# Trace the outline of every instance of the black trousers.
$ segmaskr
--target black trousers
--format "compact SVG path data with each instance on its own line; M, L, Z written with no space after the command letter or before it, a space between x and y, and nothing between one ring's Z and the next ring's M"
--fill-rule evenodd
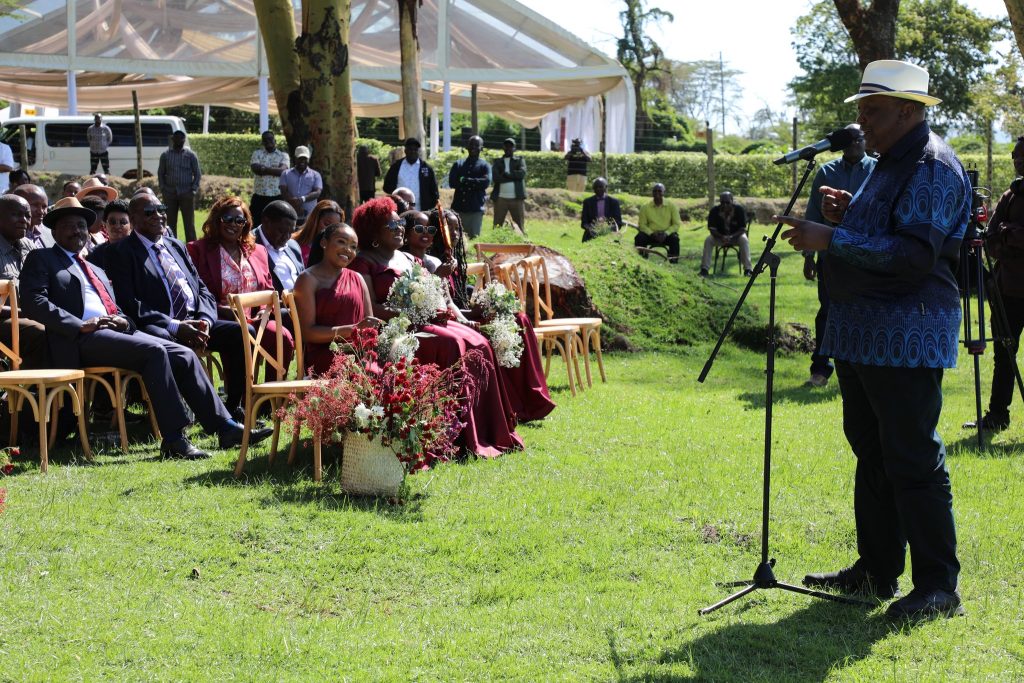
M189 422L182 400L191 408L197 419L206 431L212 433L221 428L230 417L194 352L183 345L138 331L129 334L107 330L100 330L80 337L79 350L82 366L112 366L140 372L150 397L158 425L164 438L172 440L179 437Z
M109 174L109 152L96 153L90 152L90 167L88 173L90 176L96 168L98 163L101 165L105 174Z
M995 417L1008 417L1013 394L1016 389L1012 363L1008 350L1001 343L994 343L994 360L989 412ZM1024 298L1008 296L1003 294L1002 299L1009 327L1008 331L1002 329L995 314L991 314L991 322L994 330L998 336L1011 338L1018 344L1024 327Z
M819 308L815 318L815 346L811 358L810 374L819 374L828 378L833 374L834 368L832 361L828 356L820 354L829 310L829 297L826 279L827 275L827 258L825 252L819 252L816 256L817 284L817 293L819 304Z
M866 569L883 580L894 579L904 572L906 547L909 543L915 589L940 589L951 591L957 587L960 566L956 556L956 538L950 481L945 462L945 447L936 430L942 403L942 369L876 367L836 360L836 370L843 401L843 429L857 459L854 502L859 556Z
M210 329L208 346L209 350L218 353L223 367L226 398L224 402L229 413L233 413L241 404L245 388L245 370L242 329L236 321L216 320Z
M668 234L665 240L659 243L652 236L638 231L634 239L634 245L637 247L650 247L663 245L667 247L669 258L678 258L680 251L679 237L677 233ZM648 254L643 254L645 258Z

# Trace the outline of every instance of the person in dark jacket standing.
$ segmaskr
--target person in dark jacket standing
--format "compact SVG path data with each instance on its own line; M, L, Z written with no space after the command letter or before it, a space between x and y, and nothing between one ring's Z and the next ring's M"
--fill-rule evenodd
M379 159L370 153L368 145L360 145L358 148L356 162L360 204L374 198L376 179L382 175Z
M492 170L494 214L494 223L496 227L502 225L509 213L517 226L525 233L525 188L526 166L524 158L515 156L516 144L514 138L507 138L504 142L504 156L493 163Z
M436 207L439 197L439 192L436 177L433 169L425 161L421 160L419 155L421 144L416 138L408 138L405 142L405 157L393 163L385 176L383 187L384 194L390 194L400 187L406 187L412 191L416 200L415 205L410 207L419 210L427 210Z
M480 136L472 136L467 143L467 157L456 161L449 172L449 186L455 190L453 202L451 208L459 214L465 233L473 240L480 235L487 198L486 191L491 181L491 166L479 157L484 143Z

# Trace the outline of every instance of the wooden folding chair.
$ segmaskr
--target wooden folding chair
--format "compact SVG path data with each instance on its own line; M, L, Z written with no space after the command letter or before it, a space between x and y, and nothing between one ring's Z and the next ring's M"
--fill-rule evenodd
M601 347L601 330L603 323L602 318L590 317L568 318L555 318L552 304L550 280L546 262L542 255L535 255L523 259L523 264L530 272L528 281L531 287L534 310L534 326L542 330L546 327L556 327L569 325L578 327L579 331L588 386L592 386L592 380L589 355L592 348L595 352L602 381L607 382L606 378Z
M65 394L70 398L73 411L78 420L78 430L84 454L89 461L93 456L88 440L83 402L85 373L81 370L56 369L20 370L21 359L19 351L19 313L15 284L10 280L0 280L0 308L6 305L10 307L11 347L0 344L0 352L9 359L13 370L0 372L0 391L6 391L11 420L9 444L17 444L18 426L18 415L24 402L28 403L39 426L40 471L45 474L48 469L48 451L56 435L58 409Z
M472 277L476 278L476 286L480 287L490 283L491 279L490 268L485 262L475 262L466 264L466 272L467 278Z
M276 291L269 290L243 294L232 294L229 298L232 309L243 331L243 348L246 369L245 414L243 438L234 473L236 477L242 476L251 432L255 423L258 409L267 401L271 404L274 428L268 462L271 466L275 458L279 441L281 419L278 412L293 396L302 396L312 385L312 381L304 379L257 382L258 362L261 358L267 365L267 374L274 372L278 376L286 378L288 369L284 361L284 338L281 315L281 305ZM271 319L276 324L276 344L273 353L268 352L261 344ZM319 443L314 440L314 481L320 481L322 472ZM253 312L256 316L253 324L255 335L249 332L249 317ZM292 452L296 446L297 434L293 434ZM301 351L299 357L301 369Z
M583 388L578 362L578 356L580 348L579 327L572 325L550 326L542 328L534 327L534 333L540 347L544 349L545 361L545 377L549 376L552 353L557 349L565 365L570 391L574 397L577 392L577 386ZM520 311L525 313L528 288L527 284L530 272L521 260L502 263L497 266L498 279L507 289L515 293L520 305ZM574 370L576 376L575 383L573 376Z
M160 434L151 401L140 373L121 368L106 366L84 367L88 404L92 403L97 385L103 387L109 395L113 411L113 418L118 428L122 453L128 453L128 440L125 419L125 401L129 384L134 380L140 389L154 439L159 440Z
M494 256L500 254L507 254L519 256L527 256L533 253L535 247L531 244L515 244L493 243L476 242L475 245L476 256L478 261L488 261Z

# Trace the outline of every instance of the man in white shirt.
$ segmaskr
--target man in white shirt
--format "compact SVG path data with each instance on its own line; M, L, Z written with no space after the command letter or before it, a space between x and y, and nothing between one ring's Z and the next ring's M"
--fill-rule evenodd
M405 157L393 163L385 176L383 184L383 190L385 194L392 194L398 187L405 187L411 190L415 198L415 204L409 208L426 211L436 207L439 197L439 193L436 177L433 168L420 158L421 143L415 138L408 138L405 142Z
M294 233L297 220L296 211L286 202L278 200L267 205L263 212L263 222L254 232L257 241L264 246L268 254L268 260L275 288L279 292L293 289L295 281L304 268L300 245L290 237ZM285 319L286 325L289 319Z
M5 143L0 142L0 195L7 193L9 189L9 172L16 168L11 147Z

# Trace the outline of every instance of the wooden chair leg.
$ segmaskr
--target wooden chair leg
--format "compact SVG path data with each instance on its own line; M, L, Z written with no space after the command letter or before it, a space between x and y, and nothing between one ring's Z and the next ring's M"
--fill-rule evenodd
M86 420L86 413L84 403L80 397L84 395L84 380L77 380L71 395L72 407L77 417L79 435L85 457L89 461L93 460L93 454L88 439ZM121 419L123 424L123 413L121 413Z
M281 398L275 398L270 401L274 417L273 422L273 428L274 428L269 456L268 457L268 466L273 464L276 457L279 443L281 419L277 416L281 403Z
M13 447L17 445L17 440L19 428L20 408L22 400L21 395L16 392L8 391L8 406L11 419L9 433L9 445Z
M596 355L597 361L602 382L607 383L605 371L603 364L601 336L601 329L599 327L594 330L592 338L594 351Z
M573 346L572 361L573 359L573 366L575 370L577 383L581 389L584 387L579 366L579 356L582 351L582 341L578 335L572 333L571 337Z
M321 448L321 444L320 440L314 437L313 442L313 467L314 471L313 475L314 481L319 482L322 480L322 469Z
M125 383L119 370L115 370L113 380L114 393L113 391L112 401L114 413L113 418L116 422L119 433L122 453L127 454L129 449L128 446L128 439L124 412L126 408L124 404L125 393Z
M294 425L292 432L291 441L288 458L287 462L289 466L293 465L297 456L297 447L299 442L300 432L300 426Z
M161 435L158 424L155 417L155 412L153 408L152 402L144 383L140 376L136 383L139 388L142 400L146 407L152 435L155 440L160 441ZM127 390L130 383L130 378L125 380L123 392L127 397Z
M573 379L571 353L572 355L572 347L569 338L575 333L567 333L560 338L557 342L560 354L566 368L569 386L572 396L576 397L577 393L576 386Z
M45 474L48 470L48 438L47 429L50 413L47 398L46 386L40 385L37 392L37 399L39 403L39 407L36 414L39 434L40 468L41 473Z
M245 402L245 418L243 428L243 433L238 458L234 472L234 476L237 478L241 477L244 469L246 457L250 439L250 431L252 427L253 413L251 401L251 397L247 396Z
M63 393L51 391L47 397L52 403L47 407L46 411L49 428L47 444L49 449L53 449L56 439L56 434L59 416L59 413L63 405Z
M592 380L589 356L589 345L590 329L581 329L579 333L579 341L582 348L582 352L585 368L585 373L587 381L587 388L592 387Z

